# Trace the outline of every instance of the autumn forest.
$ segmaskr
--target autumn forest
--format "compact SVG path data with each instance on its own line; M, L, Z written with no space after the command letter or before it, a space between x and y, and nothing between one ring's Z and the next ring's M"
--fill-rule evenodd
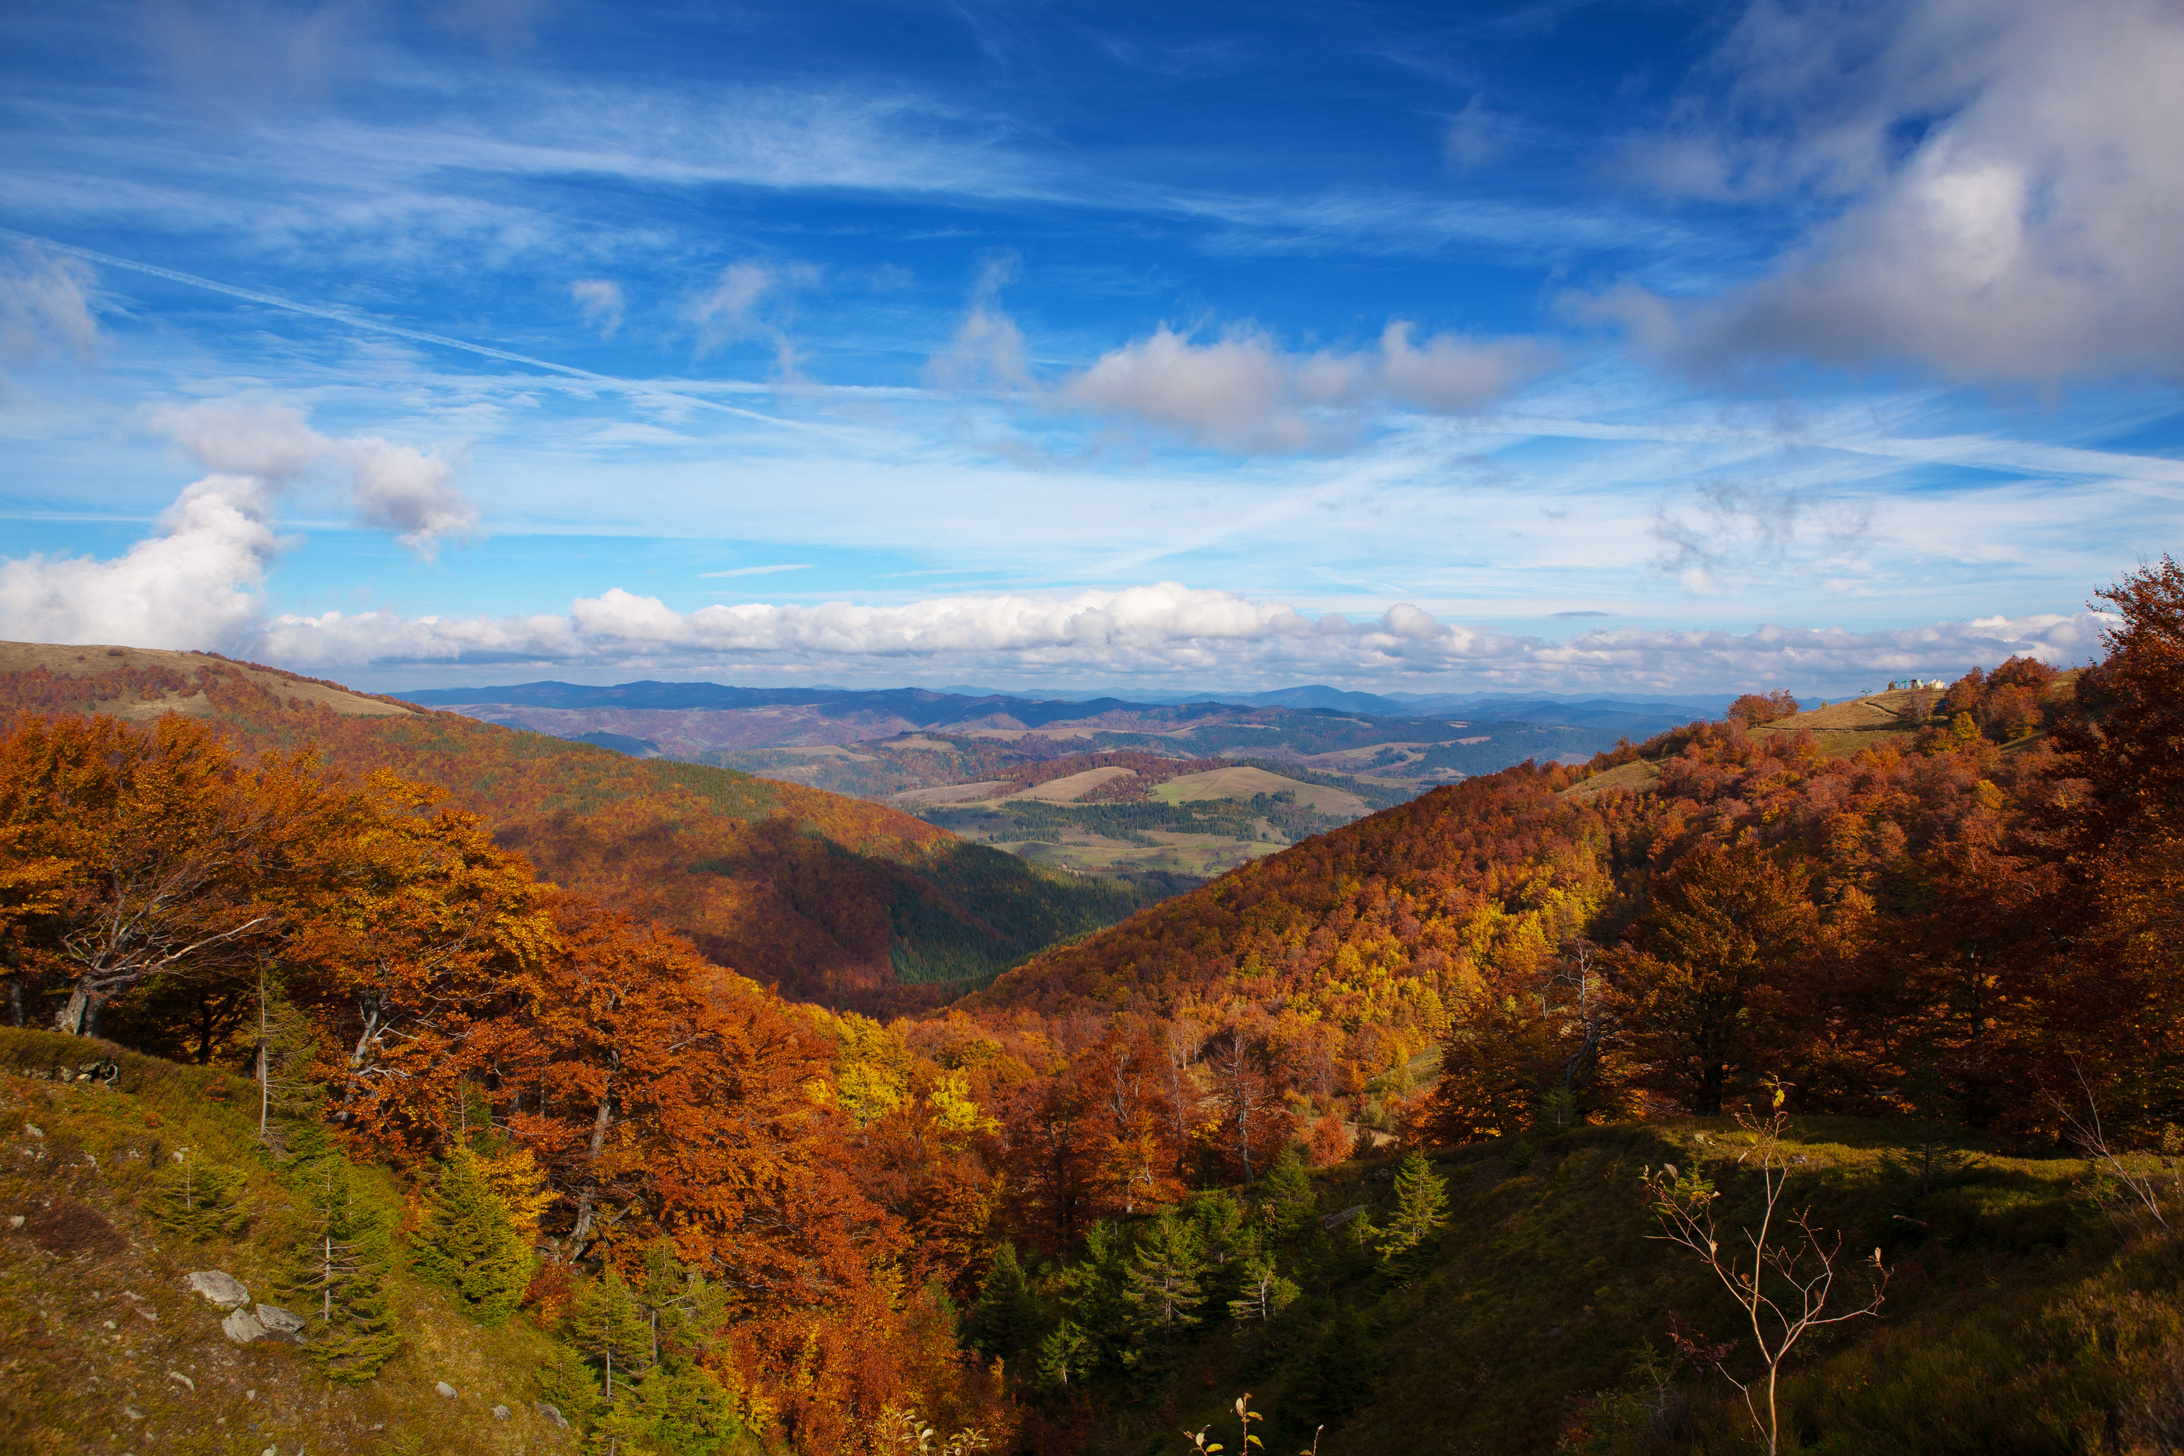
M1529 764L1443 787L1159 901L1141 887L1037 870L881 806L696 765L634 760L212 658L29 666L0 680L0 936L17 1073L81 1043L86 1064L178 1067L230 1128L223 1154L178 1153L134 1183L45 1160L0 1174L8 1202L209 1250L256 1239L305 1322L297 1357L327 1389L364 1390L420 1339L405 1313L421 1297L482 1331L526 1331L521 1378L566 1447L630 1452L1177 1451L1263 1438L1287 1451L1900 1449L1906 1416L1878 1403L1956 1339L1979 1367L1982 1319L2036 1342L2068 1306L2099 1329L1966 1449L2171 1450L2184 1429L2184 1327L2167 1233L2184 1197L2176 1123L2184 1116L2184 568L2165 558L2101 593L2114 621L2103 660L2062 670L2029 658L1832 707L1773 693L1578 766ZM1774 1210L1778 1175L1812 1237L1753 1273L1746 1293L1820 1288L1833 1323L1773 1331L1675 1230ZM1999 1302L2000 1261L2023 1259L2023 1307ZM54 1237L36 1258L95 1257L98 1241Z

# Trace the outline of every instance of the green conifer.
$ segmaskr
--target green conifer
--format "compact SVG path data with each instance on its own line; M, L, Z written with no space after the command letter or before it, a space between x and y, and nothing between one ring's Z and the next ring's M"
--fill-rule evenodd
M1093 1366L1094 1351L1092 1343L1077 1325L1065 1319L1041 1341L1038 1365L1040 1383L1049 1389L1066 1390L1074 1383L1080 1383Z
M536 1374L539 1399L555 1408L579 1432L588 1431L603 1408L599 1377L585 1362L583 1357L569 1346L556 1344L548 1361Z
M487 1325L497 1325L518 1307L533 1270L533 1257L507 1210L488 1183L476 1154L459 1146L440 1167L436 1185L413 1245L412 1263L420 1277L454 1293L469 1316Z
M1395 1178L1396 1206L1378 1239L1377 1247L1382 1268L1394 1270L1405 1262L1446 1222L1447 1193L1445 1180L1433 1174L1425 1156L1414 1151L1402 1161Z
M600 1275L588 1281L579 1293L570 1319L569 1334L579 1352L602 1371L607 1401L615 1400L617 1379L628 1383L652 1364L652 1334L649 1320L617 1269L610 1263Z
M297 1169L291 1181L299 1197L299 1229L287 1274L279 1287L306 1320L306 1354L330 1378L355 1384L370 1379L400 1346L385 1289L392 1258L385 1214L359 1187L354 1170L338 1155L321 1157Z
M1278 1240L1292 1237L1307 1224L1317 1209L1317 1198L1304 1157L1294 1144L1284 1145L1257 1190L1259 1214L1270 1235Z
M1358 1311L1347 1307L1337 1312L1320 1344L1302 1370L1294 1387L1296 1412L1309 1428L1334 1425L1369 1401L1385 1366L1366 1320Z
M240 1173L202 1157L193 1148L178 1149L175 1161L162 1171L147 1211L156 1223L194 1241L233 1237L241 1233L250 1221L251 1212L238 1201L246 1182Z
M993 1251L979 1299L965 1319L965 1333L972 1346L988 1357L1015 1358L1035 1341L1042 1315L1039 1304L1012 1243L1003 1240Z
M1272 1259L1263 1255L1253 1255L1244 1262L1239 1294L1227 1302L1232 1320L1264 1325L1296 1301L1301 1292L1297 1284L1280 1275Z
M1128 1273L1128 1297L1138 1309L1142 1328L1159 1334L1164 1343L1200 1322L1195 1310L1205 1301L1199 1280L1205 1266L1197 1228L1191 1221L1165 1213L1145 1227Z

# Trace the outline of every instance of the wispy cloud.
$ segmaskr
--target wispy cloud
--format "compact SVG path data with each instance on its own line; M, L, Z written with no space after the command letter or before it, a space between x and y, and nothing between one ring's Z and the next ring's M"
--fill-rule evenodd
M87 297L92 284L90 272L77 261L25 241L17 241L12 256L0 261L0 361L19 368L57 349L87 361L94 355L100 334ZM5 389L5 377L0 375L0 391Z
M699 573L699 579L719 579L772 574L813 569L813 563L796 563L753 566Z
M577 305L587 326L597 329L602 338L611 340L622 324L625 302L621 285L611 280L578 280L570 285L570 295Z

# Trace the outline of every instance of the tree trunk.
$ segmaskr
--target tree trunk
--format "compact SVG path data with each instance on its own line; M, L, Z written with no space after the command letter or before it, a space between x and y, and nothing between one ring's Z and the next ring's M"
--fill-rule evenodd
M81 981L71 986L70 993L56 1017L55 1026L57 1031L71 1035L86 1035L85 1023L91 1000Z
M8 990L11 1022L14 1027L21 1028L25 1025L25 1016L22 993L21 976L11 974L8 980Z

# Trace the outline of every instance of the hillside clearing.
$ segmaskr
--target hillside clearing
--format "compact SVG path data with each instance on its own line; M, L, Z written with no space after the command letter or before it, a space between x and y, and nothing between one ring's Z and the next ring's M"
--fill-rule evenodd
M1323 814L1359 816L1369 812L1369 806L1359 796L1336 789L1303 783L1258 768L1232 767L1173 778L1155 789L1154 798L1167 802L1178 803L1217 799L1249 799L1260 794L1294 793L1297 803Z

